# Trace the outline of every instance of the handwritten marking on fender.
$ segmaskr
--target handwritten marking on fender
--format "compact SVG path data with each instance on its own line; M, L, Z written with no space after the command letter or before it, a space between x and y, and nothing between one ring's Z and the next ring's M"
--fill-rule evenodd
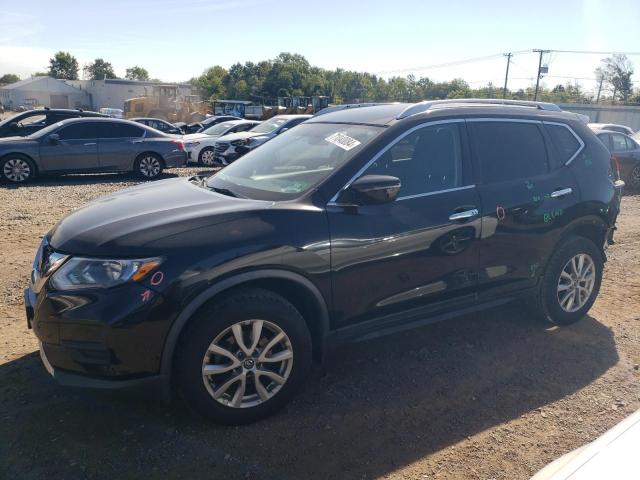
M150 285L155 286L160 285L163 281L164 280L164 276L163 272L159 271L158 271L153 274L153 275L150 280Z
M151 291L149 290L145 290L141 295L142 302L146 302L150 299L151 295Z

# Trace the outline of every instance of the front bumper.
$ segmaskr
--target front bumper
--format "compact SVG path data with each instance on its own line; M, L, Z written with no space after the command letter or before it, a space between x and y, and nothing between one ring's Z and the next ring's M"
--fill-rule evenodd
M64 386L108 390L121 390L119 389L133 390L138 389L146 391L150 389L162 392L168 392L168 377L160 375L145 376L137 378L123 379L112 379L96 378L55 368L51 364L46 353L44 344L40 343L40 347L39 351L41 360L46 371L60 384Z
M127 388L138 384L161 383L165 380L159 375L161 358L171 313L160 294L138 284L126 284L121 286L103 290L94 289L75 292L60 292L48 291L45 285L37 294L31 287L25 290L24 297L28 328L32 328L40 343L40 349L45 367L54 378L65 385L84 386L95 388Z

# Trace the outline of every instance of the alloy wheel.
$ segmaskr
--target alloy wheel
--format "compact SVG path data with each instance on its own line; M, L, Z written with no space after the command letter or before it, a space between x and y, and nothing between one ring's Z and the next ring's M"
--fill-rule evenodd
M146 177L151 178L156 176L160 173L161 167L159 160L155 157L151 156L148 156L141 159L139 165L139 170L142 175Z
M12 158L5 162L3 169L3 173L6 178L11 181L17 183L26 181L30 177L31 173L31 168L28 162L23 159L19 158Z
M581 253L572 257L565 265L559 277L557 288L557 297L560 305L563 310L570 313L576 312L586 304L590 297L594 288L596 277L596 270L594 260L587 254Z
M207 149L201 152L201 161L203 165L208 166L214 166L215 162L215 158L213 150L209 149Z
M293 351L290 339L280 327L266 320L252 319L238 322L227 328L212 341L204 356L202 364L202 379L209 394L218 402L228 407L239 408L254 407L274 397L287 381L291 373L293 362Z

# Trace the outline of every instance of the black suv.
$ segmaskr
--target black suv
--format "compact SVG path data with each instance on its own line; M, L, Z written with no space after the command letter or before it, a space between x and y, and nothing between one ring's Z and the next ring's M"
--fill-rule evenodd
M582 318L596 299L602 275L605 244L614 225L620 198L607 149L575 115L560 111L555 105L482 100L351 106L330 109L281 135L210 177L168 180L140 186L99 199L61 220L43 239L33 265L31 283L25 294L28 322L41 342L41 356L48 371L62 384L104 388L173 383L192 407L219 423L242 423L265 417L286 403L304 380L313 359L322 359L335 345L386 334L527 297L534 313L558 325L570 324Z
M43 109L31 110L8 118L0 123L0 138L18 136L28 136L46 127L67 119L83 117L109 117L106 115L89 111L65 109L52 109L47 108Z

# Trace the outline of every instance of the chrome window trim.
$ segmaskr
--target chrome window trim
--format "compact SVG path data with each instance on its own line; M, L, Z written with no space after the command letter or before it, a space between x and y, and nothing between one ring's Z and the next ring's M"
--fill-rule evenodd
M457 119L452 119L432 121L419 124L404 132L388 144L375 155L360 169L351 178L330 200L327 205L338 205L336 201L340 194L340 193L344 191L372 165L378 159L391 148L401 141L402 139L419 129L436 125L456 123L464 123L466 119L462 118ZM425 195L431 193L439 193L444 191L440 191L438 192L428 192L424 194L417 194L420 195ZM395 200L405 199L409 197L400 197ZM455 187L459 189L464 187Z
M401 197L397 197L395 201L400 201L410 199L417 198L450 192L475 188L476 186L474 183L473 185L469 185L447 189L430 192L419 194L409 195Z
M465 120L469 123L476 122L500 122L521 123L526 123L543 124L543 120L536 120L516 118L502 117L475 117L473 118L468 118Z
M584 142L579 135L577 135L575 131L568 125L560 122L544 121L543 120L543 124L548 125L552 125L561 126L569 130L570 132L579 143L579 147L576 151L563 165L568 166L582 151L586 147Z

